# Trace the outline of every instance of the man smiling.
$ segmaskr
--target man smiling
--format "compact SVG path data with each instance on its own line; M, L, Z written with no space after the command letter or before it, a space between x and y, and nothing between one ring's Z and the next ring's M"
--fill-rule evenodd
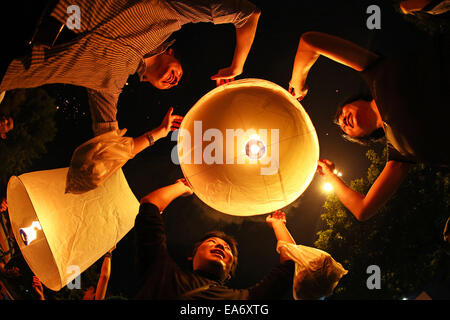
M172 88L178 84L182 76L182 68L171 47L172 43L166 40L187 23L207 22L217 24L233 24L235 28L236 42L234 53L230 66L220 70L210 78L219 84L223 81L228 81L241 74L254 38L260 13L258 8L246 0L207 1L197 0L158 1L144 0L140 1L110 0L78 0L72 1L60 0L49 14L42 19L46 21L53 21L57 29L69 24L74 15L78 15L79 24L74 24L68 32L72 40L58 43L50 48L48 44L34 43L30 54L13 59L9 65L5 74L0 74L0 93L19 88L28 88L55 83L71 84L87 88L94 133L96 135L119 128L116 118L118 98L130 75L137 73L142 81L147 81L157 88L164 90ZM78 8L74 13L67 9Z
M280 257L280 265L276 267L261 281L246 289L234 289L227 286L226 281L233 277L238 261L238 253L236 239L220 231L212 231L205 234L194 245L192 255L189 259L192 263L192 270L184 270L178 266L168 253L164 224L161 214L168 205L177 197L190 195L194 192L183 178L175 183L152 192L142 198L139 213L136 218L135 224L137 255L138 291L135 299L149 299L170 300L174 299L217 300L279 299L292 289L292 282L295 265L281 250ZM277 211L266 218L267 224L273 228L276 238L289 243L295 243L285 225L286 221L284 213Z

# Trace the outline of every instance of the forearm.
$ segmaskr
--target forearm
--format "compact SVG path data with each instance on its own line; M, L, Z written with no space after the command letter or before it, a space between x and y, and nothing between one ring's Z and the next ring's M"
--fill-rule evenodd
M294 239L291 235L286 226L284 222L279 221L275 221L272 225L273 230L277 241L283 241L292 244L296 244ZM284 253L284 250L280 250L280 262L282 263L288 260L290 260L288 256Z
M141 203L151 203L155 205L159 210L161 212L175 199L183 194L187 191L183 185L179 183L176 183L171 185L158 189L152 192L143 198L142 197Z
M274 222L272 225L273 230L277 241L284 241L288 243L295 244L295 241L288 230L284 222L278 221L280 222Z
M258 11L252 14L248 19L244 25L239 28L236 28L236 45L233 58L232 67L240 73L242 72L246 60L250 51L255 35L257 28L260 12Z
M314 64L320 55L322 55L332 60L347 66L358 71L362 71L368 66L378 59L378 55L347 40L334 36L319 32L311 31L303 34L300 39L299 44L294 62L292 77L291 81L297 81L304 84L310 69Z
M102 265L101 272L97 286L95 296L95 300L102 300L105 298L106 294L107 287L109 280L111 272L111 257L107 256L106 255L104 259Z
M395 161L388 161L388 162L369 190L366 195L360 193L353 190L349 187L339 178L333 173L327 174L327 179L332 185L338 197L345 207L347 207L358 220L363 221L368 219L375 215L378 209L381 208L396 191L406 177L411 165L407 163L403 163Z
M300 39L295 58L292 73L291 79L290 83L299 83L303 87L306 82L307 77L310 70L320 55L316 50L305 41L303 35Z
M139 153L151 145L147 134L151 134L153 138L154 143L155 142L163 137L162 128L158 127L138 137L133 139L134 143L133 149L132 151L133 155L135 155Z
M333 174L327 176L328 182L332 184L333 190L338 197L342 204L359 220L364 220L370 218L368 217L362 218L362 213L364 212L365 200L365 196L359 192L355 191L349 187L337 176Z

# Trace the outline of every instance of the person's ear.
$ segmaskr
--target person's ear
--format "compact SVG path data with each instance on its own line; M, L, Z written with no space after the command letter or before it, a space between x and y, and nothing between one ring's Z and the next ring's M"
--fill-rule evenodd
M172 48L168 48L170 49L166 50L166 53L169 55L174 56L174 50Z

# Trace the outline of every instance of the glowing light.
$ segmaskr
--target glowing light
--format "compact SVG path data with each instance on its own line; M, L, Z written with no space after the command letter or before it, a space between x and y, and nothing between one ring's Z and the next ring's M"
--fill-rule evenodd
M338 176L341 177L342 176L342 172L341 172L336 169L334 169L333 173Z
M258 153L260 149L260 147L254 144L252 146L251 144L250 151L252 153Z
M42 230L40 223L38 221L34 221L30 227L22 228L19 230L20 232L21 237L25 245L29 245L31 242L37 238L37 232L38 230Z
M330 184L332 183L328 183L328 182L324 184L323 187L324 191L329 192L331 192L333 189L332 185Z
M263 142L258 135L252 135L245 145L245 153L250 159L257 160L261 159L265 154L266 152L266 148Z

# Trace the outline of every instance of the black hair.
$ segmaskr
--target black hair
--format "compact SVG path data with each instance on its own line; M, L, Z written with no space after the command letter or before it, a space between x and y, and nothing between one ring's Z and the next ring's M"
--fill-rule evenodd
M238 260L238 252L237 243L236 239L232 236L225 233L221 231L215 230L206 233L196 242L195 242L192 253L192 257L194 257L199 246L207 239L214 237L219 238L225 241L230 246L233 256L233 261L230 272L230 276L234 276L236 268L237 268Z
M362 145L367 146L377 143L385 141L385 133L383 128L378 128L368 135L360 137L354 137L350 136L341 130L341 136L345 139L352 142L358 143ZM338 105L333 121L337 125L340 127L339 122L339 118L342 112L342 109L347 105L360 100L370 102L374 99L370 94L366 93L361 93L359 94L353 95L346 98Z
M179 40L177 40L172 36L166 41L175 40L176 40L168 49L172 49L174 58L178 60L183 70L183 75L180 80L178 84L175 88L177 88L185 86L189 84L190 82L192 71L191 65L189 61L189 56L187 52L187 48L185 48L185 45Z

